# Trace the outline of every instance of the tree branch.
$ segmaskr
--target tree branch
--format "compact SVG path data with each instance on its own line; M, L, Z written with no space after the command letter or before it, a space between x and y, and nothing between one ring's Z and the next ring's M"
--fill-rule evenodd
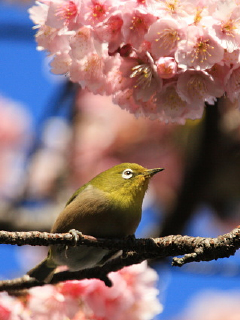
M83 245L119 250L123 250L123 255L108 262L101 267L96 267L75 272L64 271L64 272L55 273L50 284L55 284L62 281L77 279L78 280L96 278L102 280L108 286L112 286L111 280L107 276L109 272L116 271L126 266L139 263L147 259L165 258L166 257L184 255L180 258L174 257L172 264L174 266L181 266L190 262L208 261L231 256L240 248L240 225L229 233L213 238L194 237L177 235L172 235L160 238L136 239L132 236L122 239L103 239L85 235L79 235L77 241L73 233L57 234L36 231L26 232L14 232L0 231L0 243L20 245L37 245L44 246L61 244L66 246ZM32 287L45 285L26 275L21 278L10 280L0 281L0 291L8 291L10 292L22 289L27 289Z

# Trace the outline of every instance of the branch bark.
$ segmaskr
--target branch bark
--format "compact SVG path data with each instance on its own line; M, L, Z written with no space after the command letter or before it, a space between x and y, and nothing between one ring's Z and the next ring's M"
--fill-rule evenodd
M0 231L0 243L5 244L20 245L37 245L44 246L61 244L67 246L78 245L76 246L85 245L110 249L123 250L123 255L108 262L101 267L96 267L75 272L71 272L67 271L56 273L52 279L51 284L55 284L63 281L77 279L77 280L97 278L103 281L108 286L112 286L111 280L107 276L110 272L119 270L125 266L139 263L147 259L156 259L174 256L172 263L173 266L180 266L191 262L208 261L231 256L240 248L240 225L229 233L213 238L194 237L177 235L172 235L160 238L136 239L133 235L123 239L103 239L85 235L79 235L77 241L73 233L57 234L36 231L26 232L14 232ZM32 287L45 285L26 275L20 278L11 280L0 281L0 291L7 291L11 292L22 289L27 289ZM175 257L181 255L184 257Z

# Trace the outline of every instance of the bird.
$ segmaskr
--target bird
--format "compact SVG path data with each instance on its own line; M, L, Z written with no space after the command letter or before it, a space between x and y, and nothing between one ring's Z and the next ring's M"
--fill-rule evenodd
M101 238L124 238L128 236L134 235L141 219L143 198L147 190L150 179L157 173L165 169L161 168L147 169L140 165L135 163L122 163L104 171L85 184L76 191L67 202L65 207L57 218L51 230L52 233L66 233L70 231L76 235L76 232L83 234ZM46 258L27 273L31 277L41 282L49 283L55 271L58 266L67 266L70 272L103 265L108 261L119 254L119 251L86 246L86 245L75 246L57 245L51 245Z

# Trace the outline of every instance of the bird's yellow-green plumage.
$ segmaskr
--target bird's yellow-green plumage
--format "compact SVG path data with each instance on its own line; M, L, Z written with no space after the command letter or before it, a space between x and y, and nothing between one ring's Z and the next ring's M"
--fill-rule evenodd
M51 232L65 233L72 229L80 230L80 232L97 237L114 238L118 238L125 237L134 233L141 219L142 207L143 199L148 186L149 180L152 176L163 169L159 168L155 169L147 169L137 164L131 163L122 163L111 168L101 173L77 190L69 200L63 210L58 217L52 228ZM70 271L75 271L103 264L110 258L116 254L116 251L112 251L105 249L84 246L70 247L65 247L60 245L50 247L48 257L37 266L28 272L30 276L35 278L40 281L46 281L58 265L67 265Z

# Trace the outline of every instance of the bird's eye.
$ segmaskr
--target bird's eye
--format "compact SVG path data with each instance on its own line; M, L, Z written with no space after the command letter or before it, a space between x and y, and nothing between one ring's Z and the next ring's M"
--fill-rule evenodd
M133 171L130 169L125 169L122 173L122 177L125 179L130 179L133 175Z

